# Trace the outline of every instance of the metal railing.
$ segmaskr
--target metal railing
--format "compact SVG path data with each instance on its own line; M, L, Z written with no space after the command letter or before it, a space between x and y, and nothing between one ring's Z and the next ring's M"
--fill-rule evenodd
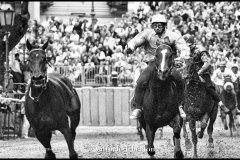
M69 78L75 87L76 86L91 86L95 87L106 86L132 86L133 84L133 67L127 69L124 67L118 67L109 65L105 66L103 66L97 65L99 66L89 67L81 67L81 68L66 66L54 66L54 72L59 73Z

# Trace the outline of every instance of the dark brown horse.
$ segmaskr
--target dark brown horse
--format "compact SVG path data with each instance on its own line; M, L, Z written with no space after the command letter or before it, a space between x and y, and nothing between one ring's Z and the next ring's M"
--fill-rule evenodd
M80 118L80 110L81 106L79 98L76 91L73 87L69 79L58 74L47 74L47 63L46 54L45 50L48 44L48 41L40 48L34 48L27 40L27 47L29 51L29 57L28 59L32 75L31 78L31 82L28 87L26 94L25 106L26 110L26 116L30 124L33 128L37 138L46 149L46 153L45 158L56 158L51 148L50 142L52 135L52 131L59 130L64 136L68 146L70 159L79 157L74 148L74 142L76 133L75 130L79 124Z
M236 130L234 119L236 118L237 108L236 106L237 102L236 102L234 94L233 95L232 91L234 88L234 86L230 84L234 84L231 82L227 82L226 84L225 82L224 88L220 95L222 101L225 106L229 111L227 113L225 112L221 109L220 111L221 115L221 119L224 125L224 129L226 130L228 129L227 120L227 114L229 117L229 122L230 136L233 136L233 131L237 131ZM226 85L228 86L225 86Z
M205 84L201 81L198 75L197 71L198 63L200 62L196 62L192 59L191 59L183 71L183 76L185 79L185 94L184 109L187 115L186 120L184 120L183 128L184 132L185 140L186 144L190 144L186 142L188 142L188 136L186 130L186 124L187 120L189 123L189 127L191 131L192 135L192 139L194 146L194 158L198 157L197 156L197 141L198 139L203 137L204 131L207 126L208 121L210 118L210 122L209 122L207 131L209 136L208 142L210 147L213 147L213 139L212 135L213 131L213 125L216 119L218 109L218 105L217 104L209 94L207 93ZM197 137L196 130L196 121L202 121L201 125L201 129L198 134L198 138Z
M169 125L173 128L173 134L174 132L173 141L175 146L174 151L174 158L183 158L183 154L181 148L180 139L180 135L182 124L182 120L180 117L178 107L178 98L176 90L176 85L173 81L170 73L172 70L174 65L173 60L175 55L172 49L169 45L161 44L156 50L156 54L154 63L148 65L154 65L154 70L149 82L144 96L143 105L143 111L139 121L144 129L145 130L148 144L147 145L147 151L150 156L154 156L155 152L154 148L154 144L155 133L158 128Z

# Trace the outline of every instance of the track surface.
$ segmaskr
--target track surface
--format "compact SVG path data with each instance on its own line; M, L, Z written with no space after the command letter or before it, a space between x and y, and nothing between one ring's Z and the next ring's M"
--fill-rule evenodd
M137 134L136 127L81 127L83 126L77 128L77 136L75 142L75 148L80 158L150 158L146 152L144 146L147 144L146 137L142 142ZM229 130L222 130L221 127L215 127L213 136L214 140L214 148L212 149L207 148L207 144L208 136L205 130L205 134L203 138L198 140L198 158L240 158L240 129L233 133L233 137L230 137ZM35 137L28 139L21 139L0 141L0 158L43 158L45 154L45 150ZM173 158L173 144L172 137L173 135L171 127L165 127L163 130L163 136L160 140L160 135L157 131L154 144L156 151L155 158ZM68 158L68 148L63 136L59 133L53 137L51 142L53 151L55 152L57 158ZM181 140L183 153L187 153L187 158L192 158L192 151L185 151L185 146L184 139L183 136Z

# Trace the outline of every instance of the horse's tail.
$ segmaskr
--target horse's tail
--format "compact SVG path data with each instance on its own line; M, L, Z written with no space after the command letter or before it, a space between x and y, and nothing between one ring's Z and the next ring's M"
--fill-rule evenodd
M70 126L72 134L74 135L74 139L75 138L76 132L75 130L79 124L80 120L80 116L81 104L79 97L76 90L75 89L75 88L72 89L74 93L74 97L72 97L71 105L76 105L73 107L71 107L75 109L70 113L69 112L69 116L71 121L71 126Z
M81 107L81 104L80 99L77 92L75 88L73 88L74 95L76 96L77 106L79 106L78 110L80 114Z

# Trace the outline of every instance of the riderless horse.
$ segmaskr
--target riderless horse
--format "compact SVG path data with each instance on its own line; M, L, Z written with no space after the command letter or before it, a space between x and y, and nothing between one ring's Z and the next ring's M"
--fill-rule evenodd
M184 104L184 110L187 116L183 123L183 128L185 140L185 144L189 145L188 140L188 135L186 129L186 124L187 120L189 123L189 127L191 131L192 135L192 141L194 145L194 158L198 157L197 156L197 144L198 138L202 138L209 119L210 119L210 122L209 122L207 131L209 136L208 142L210 147L213 147L213 139L212 135L213 131L213 125L215 121L217 116L218 106L216 102L213 99L206 91L206 87L205 85L200 79L197 72L198 63L201 63L199 62L194 60L194 58L192 58L188 61L186 66L182 68L183 77L185 78L185 91L184 95L185 99ZM201 130L196 135L196 121L202 121L201 126Z
M147 145L147 151L150 156L154 156L155 152L154 148L154 144L155 133L158 128L169 125L173 128L173 132L174 134L173 139L175 147L174 150L174 158L183 158L183 154L181 148L180 139L180 135L182 124L182 120L179 114L178 103L176 88L176 84L174 83L170 74L174 67L174 61L175 55L172 49L169 45L164 43L159 46L156 50L155 61L153 62L156 67L154 71L148 84L148 86L144 96L143 105L143 111L139 120L144 129L145 130L148 144Z
M232 91L233 89L234 91L234 86L232 82L230 81L229 81L224 84L224 88L220 95L221 97L221 99L226 107L229 111L226 113L222 110L220 110L221 114L221 118L224 125L224 129L227 130L228 128L227 123L227 119L226 118L228 114L229 116L229 120L230 136L233 136L233 131L237 131L236 130L234 119L236 119L237 113L237 105L236 107L237 102L237 98L234 97L238 95L234 95Z
M74 142L76 134L76 129L79 123L80 119L80 112L81 104L78 95L76 91L73 87L69 79L59 74L53 73L47 75L47 64L49 64L47 60L45 50L48 45L48 41L41 48L36 48L30 44L27 39L27 47L29 51L29 56L28 60L32 76L28 85L25 102L26 116L30 124L33 128L37 138L46 150L45 158L56 158L51 148L50 142L52 135L52 131L59 130L63 134L68 146L70 159L79 157L74 148Z

